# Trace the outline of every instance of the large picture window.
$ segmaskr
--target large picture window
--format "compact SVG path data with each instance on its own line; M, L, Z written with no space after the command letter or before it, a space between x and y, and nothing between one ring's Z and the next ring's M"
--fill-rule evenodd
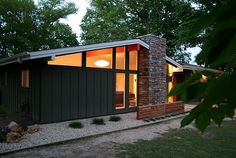
M56 56L54 60L50 61L48 61L48 65L54 65L69 66L81 67L82 65L82 53L74 53L76 54L72 54L60 56Z
M29 88L29 70L22 70L21 73L21 87L25 88Z
M90 51L86 52L86 67L97 68L102 68L111 69L112 67L112 48L108 48L110 49L105 49Z

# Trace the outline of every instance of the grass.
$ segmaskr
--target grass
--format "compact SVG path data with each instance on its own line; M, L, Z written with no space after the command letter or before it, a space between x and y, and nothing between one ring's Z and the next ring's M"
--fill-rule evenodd
M236 127L236 121L225 121L222 127L218 128L212 125L202 134L196 130L186 129L181 129L173 130L163 135L163 137L155 139L148 141L139 141L134 144L126 144L121 146L122 152L117 155L117 157L138 158L151 158L155 157L162 158L200 158L198 157L205 158L228 158L235 157L236 153L236 133L235 135Z
M83 128L83 124L80 122L71 122L69 125L69 127L74 128Z
M92 120L92 124L101 125L105 125L104 119L102 118L96 118Z
M111 116L109 120L110 121L117 122L121 120L121 117L117 116Z

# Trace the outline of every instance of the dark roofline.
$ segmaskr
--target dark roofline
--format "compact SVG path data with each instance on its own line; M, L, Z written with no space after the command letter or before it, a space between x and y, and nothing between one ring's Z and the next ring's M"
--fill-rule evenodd
M218 73L222 73L223 71L215 69L202 67L203 66L188 64L184 64L183 66L182 64L183 69L187 70L198 71L204 71L204 70Z

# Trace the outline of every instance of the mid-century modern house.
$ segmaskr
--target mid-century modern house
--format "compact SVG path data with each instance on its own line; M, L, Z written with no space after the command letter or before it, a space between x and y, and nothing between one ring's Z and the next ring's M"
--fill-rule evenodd
M8 106L11 111L19 111L23 109L29 113L33 120L43 123L48 122L55 122L74 119L117 114L135 111L137 106L148 105L153 105L176 101L178 98L174 97L166 98L167 93L176 83L186 79L186 74L182 72L194 69L185 65L186 69L183 66L166 56L166 40L153 35L145 35L136 39L112 42L88 45L74 47L22 53L6 58L0 60L0 104Z

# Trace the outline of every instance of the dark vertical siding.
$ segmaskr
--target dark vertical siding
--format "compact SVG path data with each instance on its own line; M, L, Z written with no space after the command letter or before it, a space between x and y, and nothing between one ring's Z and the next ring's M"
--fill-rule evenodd
M78 71L79 75L78 80L79 84L78 89L79 87L79 105L78 103L79 107L79 114L78 116L82 118L86 117L86 95L87 91L86 86L86 71Z
M7 75L7 84L5 85L1 84L0 87L0 96L1 104L7 106L11 112L20 112L22 109L22 105L28 105L28 113L34 121L39 121L40 117L40 84L41 74L40 65L36 64L32 65L30 62L23 64L13 64L6 66L2 66L0 71L2 76L1 80L5 79L4 78L4 74L6 71ZM21 70L23 70L24 69L29 69L29 88L22 88L21 85Z
M53 66L45 66L42 71L42 104L42 122L53 122L72 119L90 117L105 115L114 113L113 97L114 83L114 77L112 71L102 70L85 70L78 68L73 67Z
M108 82L107 75L109 75L105 72L102 72L101 75L101 81L100 79L101 83L101 88L102 86L101 91L101 113L102 115L106 115L107 114L107 110L108 102L107 103L108 97L108 93L107 91L108 87L107 80Z
M79 88L78 73L76 70L72 70L70 76L71 74L70 79L71 77L70 87L71 87L70 92L71 110L70 108L71 112L70 110L71 117L72 119L76 119L79 114Z
M94 84L95 85L94 92L94 106L93 111L94 109L94 115L96 115L96 116L100 114L101 112L101 92L100 94L101 88L101 73L99 72L94 72L95 77Z

